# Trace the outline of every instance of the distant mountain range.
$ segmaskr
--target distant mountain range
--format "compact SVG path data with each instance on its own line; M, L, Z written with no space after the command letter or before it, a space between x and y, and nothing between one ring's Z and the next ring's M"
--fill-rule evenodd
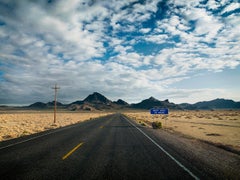
M32 104L27 107L31 108L47 108L55 106L54 105L54 101L46 103L41 102L37 102ZM58 102L57 101L57 106L64 106L62 103Z
M194 104L187 104L189 103L180 104L180 106L184 109L194 110L197 109L228 109L240 109L240 102L236 102L232 100L220 99L214 99L216 100L206 101L198 102Z
M137 109L150 109L156 107L162 107L172 109L182 109L181 106L178 105L173 103L170 103L168 99L167 99L163 101L161 101L153 97L149 97L151 98L144 100L139 103L135 104L132 104L131 107Z
M156 107L173 109L174 110L179 110L183 109L190 110L197 110L204 109L202 110L221 109L240 109L240 102L236 102L232 100L221 99L217 99L210 101L206 101L200 102L193 104L186 103L178 104L171 103L168 99L161 101L153 97L151 97L140 102L135 104L129 104L123 100L120 99L116 101L111 101L101 94L97 92L94 92L94 93L88 96L83 100L76 101L69 104L63 104L59 102L57 102L57 106L60 108L67 109L72 111L83 110L89 111L102 110L108 110L131 109L141 109L145 110L150 109ZM45 109L52 108L54 105L54 101L52 102L45 103L39 102L37 102L26 107L26 108L37 109Z

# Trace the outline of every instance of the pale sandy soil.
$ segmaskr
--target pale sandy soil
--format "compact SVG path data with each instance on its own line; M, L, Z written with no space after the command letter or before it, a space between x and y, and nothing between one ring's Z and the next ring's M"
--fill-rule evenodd
M2 141L6 140L40 132L65 126L73 124L94 118L106 115L110 113L94 113L76 112L78 113L72 112L61 112L57 113L57 121L54 125L53 120L53 113L51 112L46 112L20 111L15 112L9 111L11 112L0 112L0 141Z
M151 125L151 122L156 121L162 122L163 128L173 132L179 132L185 135L202 140L225 145L228 145L240 151L240 111L229 111L226 110L222 111L170 111L169 116L159 115L151 115L148 111L144 112L126 112L125 114L141 124ZM11 111L9 112L0 112L0 141L2 141L44 131L69 125L109 114L110 113L88 112L90 113L76 112L58 112L57 117L57 123L53 124L53 113L44 111L16 111L18 112Z
M215 111L173 111L168 114L170 115L152 115L148 112L129 112L124 114L136 120L140 124L147 125L151 125L151 122L158 121L162 122L163 128L169 131L178 132L191 137L210 142L216 144L222 145L226 145L240 151L240 111L217 110Z

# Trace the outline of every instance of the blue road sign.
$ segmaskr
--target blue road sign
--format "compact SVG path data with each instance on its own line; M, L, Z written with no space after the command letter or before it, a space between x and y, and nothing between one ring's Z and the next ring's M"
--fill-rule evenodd
M150 110L150 113L153 114L168 114L168 109L166 108L154 109L154 108Z

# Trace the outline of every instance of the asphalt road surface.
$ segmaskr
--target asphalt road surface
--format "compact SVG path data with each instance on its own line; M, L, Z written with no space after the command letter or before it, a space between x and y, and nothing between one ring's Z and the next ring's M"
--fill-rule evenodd
M140 127L124 116L120 114L116 114L88 121L75 125L30 136L12 140L0 143L0 179L92 179L139 179L198 179L201 175L191 166L191 162L182 162L163 148L158 140L151 137L144 128Z

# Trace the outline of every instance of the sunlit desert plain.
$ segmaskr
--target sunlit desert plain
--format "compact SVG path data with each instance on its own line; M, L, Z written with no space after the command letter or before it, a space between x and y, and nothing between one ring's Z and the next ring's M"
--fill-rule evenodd
M234 149L240 152L240 111L234 110L216 110L212 111L170 111L168 115L152 115L148 112L129 112L125 114L138 122L140 125L147 126L151 126L152 121L160 121L164 129L171 132L180 133L189 137L198 139L215 144L220 146L223 145Z
M138 111L126 111L124 114L136 121L139 125L151 127L151 123L154 121L160 121L162 124L162 129L175 133L180 133L188 137L199 139L205 141L219 145L225 145L234 149L240 152L240 110L215 110L213 111L170 111L168 115L152 115L147 111L142 112ZM109 114L106 112L71 112L69 111L57 113L57 122L53 124L53 112L49 111L5 111L0 113L0 141L4 141L10 139L19 137L65 126L88 120Z
M2 141L23 136L40 132L61 127L62 127L80 122L107 115L109 113L90 112L92 113L78 112L61 112L57 113L57 119L56 123L53 122L54 120L53 112L39 111L16 111L18 112L11 111L7 111L5 112L0 112L0 141Z

